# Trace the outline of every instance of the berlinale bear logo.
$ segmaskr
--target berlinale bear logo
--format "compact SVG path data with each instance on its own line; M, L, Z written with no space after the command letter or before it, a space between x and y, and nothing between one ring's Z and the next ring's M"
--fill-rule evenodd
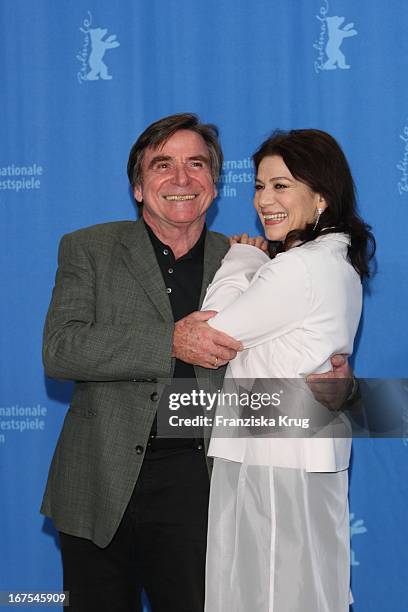
M345 38L353 37L358 33L354 26L353 21L343 26L346 17L328 15L329 9L329 5L328 0L323 0L323 4L320 9L319 14L315 16L320 22L320 30L319 39L314 42L313 47L318 51L318 55L317 59L314 63L315 71L318 72L324 70L333 70L337 68L349 70L350 66L346 61L345 55L340 48Z
M90 33L92 47L88 62L91 70L87 75L87 80L97 80L99 77L105 80L109 80L113 78L108 73L108 69L106 65L103 61L103 57L107 49L110 49L118 47L120 43L116 39L116 35L110 35L107 39L103 40L104 37L107 32L107 29L97 28L89 29L89 35Z
M336 69L336 66L342 69L347 69L351 67L346 62L345 57L340 48L344 38L353 36L357 34L357 30L353 29L354 24L352 23L347 24L342 30L340 27L344 21L344 17L333 16L331 17L326 17L326 21L328 28L328 36L329 36L325 51L328 58L323 67L324 70Z
M364 520L360 519L355 519L354 513L350 513L349 519L350 521L350 537L351 539L356 535L367 533L367 529L364 524ZM356 559L355 552L351 549L350 553L351 555L351 566L359 566L360 562Z
M77 59L81 62L81 68L77 75L80 83L84 81L107 80L111 80L112 76L108 73L108 68L103 59L106 51L120 46L120 44L117 40L115 35L110 35L105 38L108 31L107 28L103 28L97 27L91 28L92 22L92 15L88 11L88 18L85 18L82 25L79 30L85 34L83 46L81 52L77 55Z

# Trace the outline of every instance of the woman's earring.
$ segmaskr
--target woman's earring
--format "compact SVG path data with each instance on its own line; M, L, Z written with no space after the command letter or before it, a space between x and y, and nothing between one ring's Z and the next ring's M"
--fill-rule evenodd
M317 211L317 217L315 223L313 227L313 230L314 232L319 222L320 218L321 215L324 210L323 208L318 208Z

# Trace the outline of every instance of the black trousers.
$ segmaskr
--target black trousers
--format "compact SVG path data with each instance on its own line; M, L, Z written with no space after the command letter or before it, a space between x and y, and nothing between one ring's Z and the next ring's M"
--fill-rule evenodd
M209 480L204 451L200 445L194 448L152 451L147 452L136 487L117 532L109 545L103 549L86 539L60 533L64 580L64 589L70 592L70 612L141 612L141 593L143 588L146 592L153 612L202 612L204 603L204 588Z

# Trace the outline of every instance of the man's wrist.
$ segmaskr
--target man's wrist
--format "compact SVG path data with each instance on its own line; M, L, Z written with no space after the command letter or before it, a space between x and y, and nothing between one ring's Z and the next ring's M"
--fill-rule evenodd
M347 405L353 405L356 401L360 399L360 395L359 384L358 379L353 375L351 381L352 379L352 386L350 391L345 401L346 406Z

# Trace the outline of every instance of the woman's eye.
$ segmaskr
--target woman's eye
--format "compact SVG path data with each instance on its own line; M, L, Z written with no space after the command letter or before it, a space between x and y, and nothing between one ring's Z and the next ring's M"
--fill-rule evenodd
M286 188L287 186L284 184L277 183L276 185L275 183L275 189L281 190Z
M263 189L263 185L257 184L255 186L255 191L257 191Z

